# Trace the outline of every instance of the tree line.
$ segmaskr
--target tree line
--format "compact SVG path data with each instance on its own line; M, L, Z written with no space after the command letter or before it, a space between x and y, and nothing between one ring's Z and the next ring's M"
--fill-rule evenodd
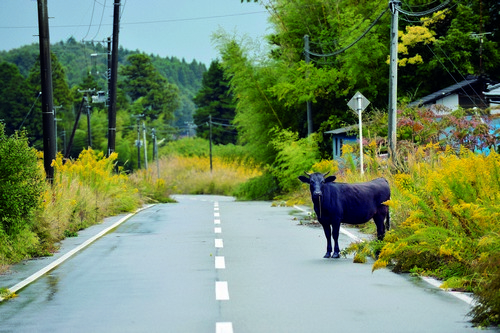
M167 58L144 54L137 50L131 51L120 48L119 52L118 113L118 135L122 143L118 142L117 150L120 154L119 163L129 162L130 169L137 159L133 153L137 115L144 115L141 121L147 121L149 130L154 127L159 137L168 137L181 133L186 122L192 121L196 106L192 99L200 88L203 74L206 70L205 65L194 60L190 63L173 57ZM106 143L107 106L103 103L92 103L91 95L106 90L107 72L105 45L78 42L71 38L69 40L51 45L52 59L54 102L57 122L58 151L63 151L73 127L82 102L82 97L86 94L88 102L84 102L83 115L90 110L91 145L96 149L105 149ZM5 125L5 131L9 135L19 130L25 129L30 142L37 149L42 150L42 123L40 114L40 73L37 43L12 50L0 52L0 119ZM89 145L86 121L82 118L79 122L70 156L76 158L81 150ZM90 89L93 93L81 93Z
M358 90L372 102L363 115L368 119L378 110L385 112L388 103L390 31L391 14L387 1L317 0L262 0L262 5L270 12L271 34L267 36L267 49L261 54L254 46L253 42L222 32L218 34L216 41L221 54L222 65L237 99L235 120L242 140L251 144L264 160L271 162L274 155L268 144L272 128L289 129L307 137L306 102L312 102L313 128L318 133L356 123L356 115L348 110L347 102ZM457 0L434 2L419 0L409 0L401 2L401 7L406 14L399 14L399 37L398 100L401 105L461 81L468 75L487 76L493 81L500 81L499 22L500 3L490 0ZM304 51L304 35L309 36L311 57L310 62L306 62ZM448 4L436 12L432 10L441 4ZM411 13L429 13L422 16L412 16ZM380 128L380 136L386 135L386 129Z

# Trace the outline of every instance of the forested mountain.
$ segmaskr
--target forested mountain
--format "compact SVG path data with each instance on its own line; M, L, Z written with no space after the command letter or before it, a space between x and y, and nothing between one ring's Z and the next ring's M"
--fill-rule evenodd
M119 164L130 170L138 165L137 140L139 129L143 130L148 141L152 139L153 128L159 139L173 139L175 134L182 134L187 128L186 122L192 122L196 108L193 99L202 86L202 78L207 66L196 61L188 62L174 58L165 58L120 48L119 53L117 106L116 149ZM107 108L104 101L94 101L90 99L99 91L107 92L107 45L102 44L80 43L73 39L51 45L53 93L56 124L56 149L75 159L83 149L90 146L95 149L105 151L107 146ZM41 108L39 50L37 43L12 50L0 52L0 119L5 125L5 131L9 135L19 130L26 130L30 144L37 149L42 150L42 118L39 113ZM93 93L83 93L89 90Z
M73 38L51 45L51 51L57 58L66 73L68 86L71 88L81 84L84 79L90 74L103 90L106 86L107 48L107 43L78 42ZM175 113L175 126L184 126L184 122L191 121L195 108L192 99L201 87L202 74L207 70L205 64L193 60L190 64L183 59L179 59L175 57L165 58L155 55L149 55L156 69L163 76L171 83L177 85L179 89L180 105ZM37 59L39 54L38 44L32 44L8 51L0 51L0 63L7 62L15 64L19 69L21 75L27 78ZM119 66L124 64L129 55L142 53L138 50L131 50L119 48Z

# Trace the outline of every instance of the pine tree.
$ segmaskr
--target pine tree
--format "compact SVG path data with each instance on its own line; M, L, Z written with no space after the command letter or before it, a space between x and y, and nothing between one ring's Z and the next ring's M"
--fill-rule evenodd
M203 138L209 138L209 127L207 124L210 114L214 122L212 129L212 139L214 143L221 144L236 143L237 133L235 129L230 125L235 115L235 105L233 100L233 96L230 90L228 79L224 77L224 72L218 61L213 61L210 66L207 72L203 73L202 87L193 100L198 108L193 118L195 123L198 127L197 131L197 135Z

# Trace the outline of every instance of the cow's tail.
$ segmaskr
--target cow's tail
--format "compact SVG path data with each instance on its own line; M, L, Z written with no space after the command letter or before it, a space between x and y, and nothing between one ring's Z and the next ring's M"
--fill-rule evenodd
M387 212L387 214L385 224L386 231L389 231L390 229L390 210L388 206L387 209L388 207Z

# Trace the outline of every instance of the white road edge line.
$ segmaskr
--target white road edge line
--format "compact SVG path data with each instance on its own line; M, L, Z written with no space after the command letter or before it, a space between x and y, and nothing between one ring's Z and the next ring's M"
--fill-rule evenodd
M233 329L232 324L231 322L217 322L216 325L216 333L233 333Z
M229 296L228 285L227 281L216 281L215 287L216 295L216 300L229 300Z
M10 288L9 289L10 292L14 293L30 284L48 272L52 270L89 245L106 234L113 229L117 227L124 222L137 213L151 207L155 205L149 205L139 209L134 212L127 215L109 227L103 230L75 248L59 258L53 262L17 284ZM0 303L3 299L0 296Z
M420 278L424 281L433 286L440 289L461 300L471 305L475 305L475 300L471 297L465 293L445 290L440 287L442 283L438 280L434 278L430 277L421 276ZM361 241L361 239L345 229L341 225L340 232L348 236L353 240L357 242ZM309 211L302 208L298 206L294 205L293 207L301 211L308 213Z

